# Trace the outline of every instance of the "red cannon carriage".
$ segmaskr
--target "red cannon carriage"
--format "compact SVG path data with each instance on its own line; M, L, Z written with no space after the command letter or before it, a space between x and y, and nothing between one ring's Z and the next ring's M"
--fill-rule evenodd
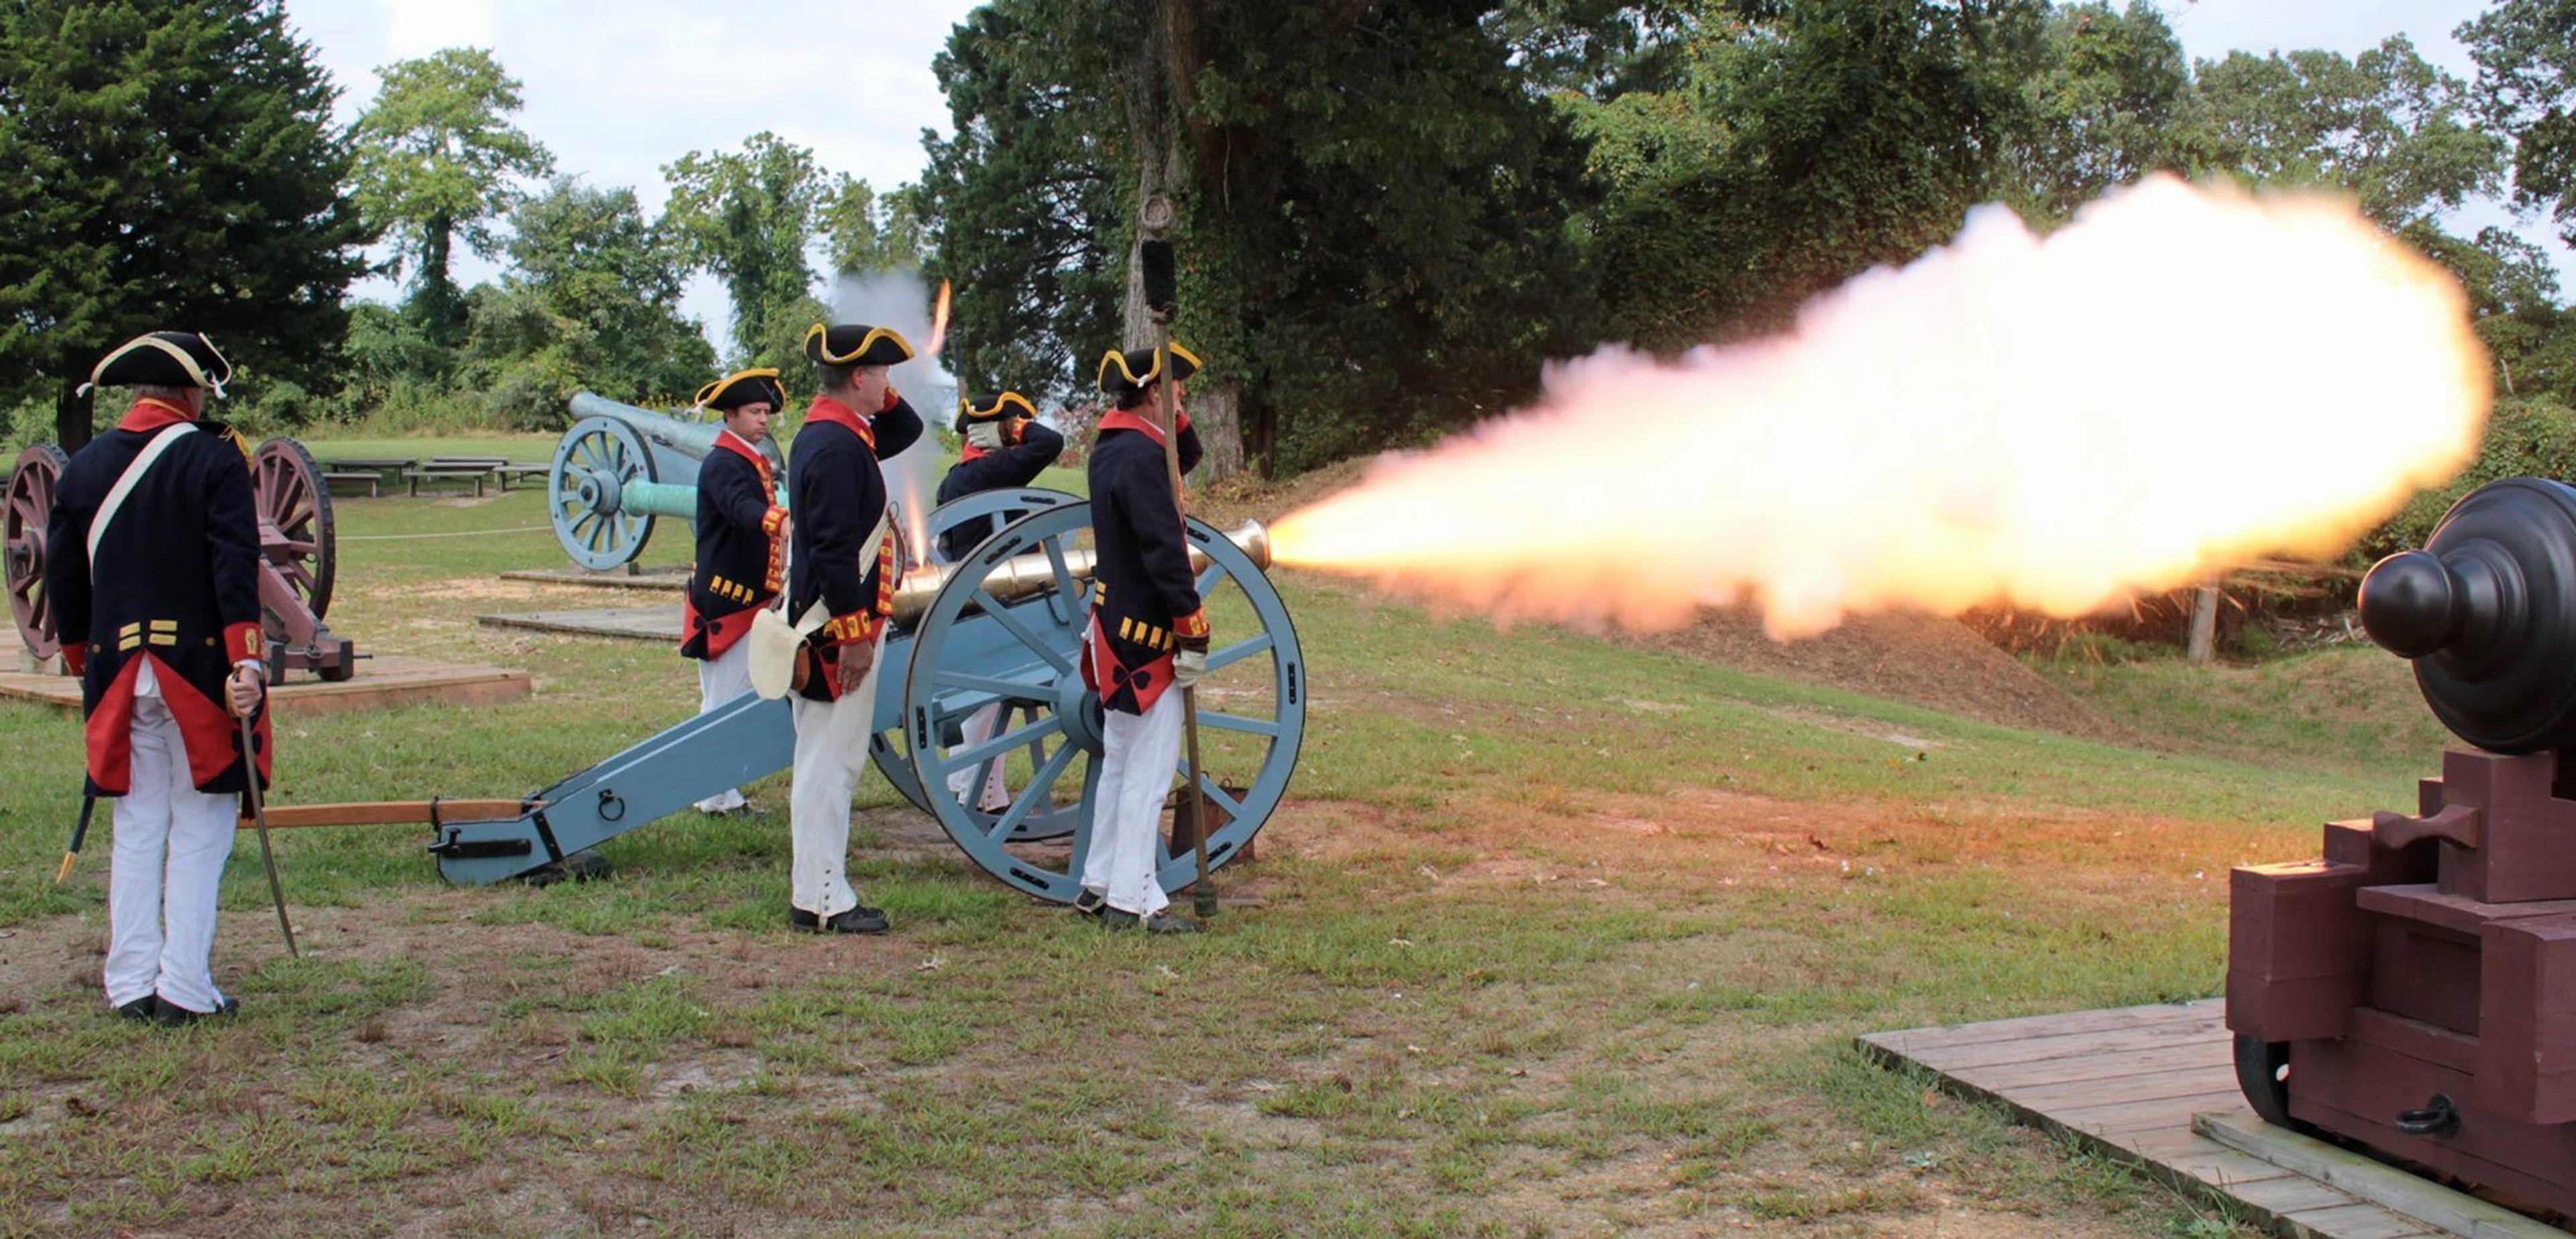
M2241 1088L2265 1120L2339 1138L2521 1203L2576 1217L2576 488L2538 479L2507 479L2479 489L2452 508L2425 547L2379 563L2361 586L2360 615L2375 642L2412 661L2425 701L2453 733L2476 748L2446 753L2440 778L2422 780L2416 811L2327 824L2321 860L2240 868L2233 872L2227 1002Z

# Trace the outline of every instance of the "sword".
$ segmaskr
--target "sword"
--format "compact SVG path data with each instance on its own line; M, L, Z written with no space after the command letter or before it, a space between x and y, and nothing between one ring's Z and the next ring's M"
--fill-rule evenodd
M55 885L60 886L66 881L81 850L94 813L96 796L85 792L81 809L65 855L58 870Z
M248 798L279 923L291 956L301 958L288 917L269 837L269 829L256 759L255 739L250 715L244 714L239 717Z

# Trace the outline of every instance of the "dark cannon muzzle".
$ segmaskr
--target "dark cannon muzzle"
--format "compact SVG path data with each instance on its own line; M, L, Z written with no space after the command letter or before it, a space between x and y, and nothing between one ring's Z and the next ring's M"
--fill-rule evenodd
M2412 661L2420 689L2433 712L2458 737L2492 753L2517 754L2576 747L2576 488L2544 479L2518 478L2489 483L2461 500L2447 513L2423 549L2392 555L2373 567L2360 586L2359 607L2364 628L2378 645Z

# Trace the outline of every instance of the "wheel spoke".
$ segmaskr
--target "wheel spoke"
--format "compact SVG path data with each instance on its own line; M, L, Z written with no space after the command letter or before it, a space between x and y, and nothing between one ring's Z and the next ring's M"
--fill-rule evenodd
M1198 577L1194 584L1195 591L1205 600L1206 596L1225 575L1225 568L1211 557L1210 567Z
M1243 802L1230 794L1213 778L1203 771L1198 776L1199 789L1209 802L1230 821L1240 819L1244 814ZM1176 771L1186 775L1186 769L1184 763L1176 762Z
M938 757L932 772L943 777L967 766L980 766L989 758L1005 754L1034 740L1063 730L1062 720L1050 714L1044 719L1025 727L989 738L978 744L950 749Z
M1201 710L1198 716L1201 723L1209 727L1277 739L1282 729L1275 720L1263 720L1242 716Z
M1050 804L1052 786L1070 764L1077 748L1068 744L1040 766L1010 806L986 833L987 839L996 843L1006 840L1040 805ZM984 776L980 775L970 791L980 786Z
M1259 635L1231 645L1210 655L1207 664L1206 671L1211 673L1254 654L1270 650L1276 642L1266 631Z
M986 615L997 622L1029 649L1043 658L1061 674L1071 674L1074 669L1072 662L1050 646L988 591L978 586L975 596L977 601L984 609Z
M1042 683L982 676L954 670L943 669L937 673L934 684L940 687L958 687L991 694L1003 699L1040 697L1049 693L1049 686Z

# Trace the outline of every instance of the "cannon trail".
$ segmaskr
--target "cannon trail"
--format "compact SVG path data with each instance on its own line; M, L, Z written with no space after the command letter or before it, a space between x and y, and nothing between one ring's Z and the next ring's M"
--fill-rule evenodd
M1973 211L1955 241L1899 269L1874 269L1808 304L1788 334L1659 360L1617 346L1550 368L1536 403L1420 452L1384 457L1358 486L1283 519L1272 530L1277 561L1373 577L1385 586L1494 615L1655 628L1683 624L1699 606L1752 598L1776 639L1817 633L1858 612L1905 608L1946 614L1995 602L2067 617L2194 580L2244 556L2334 554L2422 487L2448 478L2474 454L2489 404L2487 364L2456 281L2333 197L2249 195L2157 177L2102 199L2044 238L1999 205Z

